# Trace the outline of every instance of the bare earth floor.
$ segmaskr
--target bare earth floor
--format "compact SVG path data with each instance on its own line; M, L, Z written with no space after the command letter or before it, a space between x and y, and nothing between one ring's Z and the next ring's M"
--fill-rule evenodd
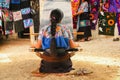
M28 39L21 39L4 41L0 42L0 80L120 80L120 41L113 42L112 39L113 38L102 38L100 39L95 39L91 41L85 42L77 42L82 46L80 47L84 49L83 50L82 52L78 52L71 58L73 63L73 68L77 69L82 68L84 68L93 72L93 73L86 75L81 75L77 76L73 75L63 75L59 76L55 74L47 74L46 76L42 77L35 77L31 75L31 72L39 68L40 61L41 59L32 52L29 52L30 44L30 40Z

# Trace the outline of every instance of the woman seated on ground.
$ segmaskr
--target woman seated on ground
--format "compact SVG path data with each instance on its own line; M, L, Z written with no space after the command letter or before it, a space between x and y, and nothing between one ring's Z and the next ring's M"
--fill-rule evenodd
M41 27L40 33L39 35L37 45L36 43L35 48L41 48L45 50L45 52L43 54L50 57L54 57L58 58L57 62L56 60L54 61L46 60L42 59L41 62L39 70L39 72L48 73L61 73L68 72L73 69L72 66L72 62L70 58L65 57L63 57L67 55L67 52L64 53L64 51L62 52L60 51L64 49L75 48L78 46L73 42L72 38L73 39L70 29L67 27L60 24L62 23L60 23L64 15L62 11L59 9L55 9L51 11L50 16L50 20L51 24L49 24L49 25L42 28ZM58 60L62 57L66 58L61 61L62 60Z

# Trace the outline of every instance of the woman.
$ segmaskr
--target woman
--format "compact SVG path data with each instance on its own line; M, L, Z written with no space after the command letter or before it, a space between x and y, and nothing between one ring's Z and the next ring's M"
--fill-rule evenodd
M77 35L77 39L79 40L80 38L80 41L86 41L84 40L88 41L91 40L91 31L90 22L89 11L88 0L83 0L79 3L81 3L78 9L78 12L74 14L74 16L78 16L77 29L78 34L79 32L83 32L85 34L83 35Z
M41 28L39 37L38 38L38 43L34 46L37 48L41 48L45 50L44 55L48 56L49 57L55 57L61 60L60 56L61 57L63 57L67 55L67 53L64 53L64 51L65 49L74 48L78 46L73 42L72 38L73 39L72 35L70 31L67 27L60 24L61 21L64 15L62 11L59 9L55 9L51 11L50 16L50 22L52 22L48 25L42 28ZM39 72L48 73L57 73L70 72L68 71L72 70L72 63L70 58L67 58L61 61L55 61L45 60L41 60L40 69L39 67ZM63 51L63 52L61 51L62 49Z

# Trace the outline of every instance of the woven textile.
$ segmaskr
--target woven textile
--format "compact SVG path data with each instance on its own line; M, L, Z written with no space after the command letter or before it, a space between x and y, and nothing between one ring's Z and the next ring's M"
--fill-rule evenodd
M114 35L115 21L115 17L116 19L115 13L105 12L100 12L100 13L99 17L100 15L99 20L99 25L98 23L99 27L99 34L102 35L109 35L113 36Z
M21 11L15 11L17 12L13 12L13 20L15 21L22 20L22 16Z

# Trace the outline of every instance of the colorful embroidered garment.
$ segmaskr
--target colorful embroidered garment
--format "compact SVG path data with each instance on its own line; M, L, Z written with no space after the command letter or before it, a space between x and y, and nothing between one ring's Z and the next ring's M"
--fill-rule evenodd
M72 13L73 16L77 11L80 3L80 0L71 0ZM76 29L77 27L77 16L74 16L73 19L73 28Z
M120 0L114 0L117 11L117 13L120 13Z
M98 15L99 9L100 4L98 3L100 3L99 0L90 0L90 7L91 5L90 14L91 25L91 29L95 30L96 28L97 23L98 19Z
M29 14L31 11L29 7L27 8L21 9L21 11L22 15L27 14Z
M2 30L2 11L0 9L0 27Z
M11 11L7 10L3 10L4 14L3 18L5 22L6 21L13 21L13 15Z
M56 39L57 47L61 47L67 49L69 48L69 39L73 39L72 35L70 31L66 26L62 26L61 24L58 24L56 29L56 33L55 37ZM42 48L45 49L49 48L50 47L51 37L51 28L49 24L48 26L42 27L40 30L39 36L38 39L41 40L42 40Z
M113 36L114 34L115 23L115 19L116 17L114 13L106 12L100 12L99 19L99 25L98 23L99 27L99 34L102 35L109 35Z
M9 9L10 5L10 0L2 0L2 8L5 9Z
M117 17L117 23L119 35L120 35L120 13L117 13L116 17L117 15L116 19Z
M108 12L110 5L110 0L102 0L101 3L101 11Z
M23 19L24 27L25 28L27 28L33 25L33 19L25 19L24 21Z
M10 10L15 11L17 11L21 9L20 7L21 1L19 0L10 0Z
M110 0L109 11L109 12L113 12L116 13L117 11L115 0Z
M15 11L17 12L13 12L13 20L15 21L22 20L22 16L21 11Z
M7 10L3 10L3 15L4 25L5 35L12 34L13 32L13 16L11 11Z
M31 18L31 11L30 7L22 9L21 8L22 18L25 19Z

